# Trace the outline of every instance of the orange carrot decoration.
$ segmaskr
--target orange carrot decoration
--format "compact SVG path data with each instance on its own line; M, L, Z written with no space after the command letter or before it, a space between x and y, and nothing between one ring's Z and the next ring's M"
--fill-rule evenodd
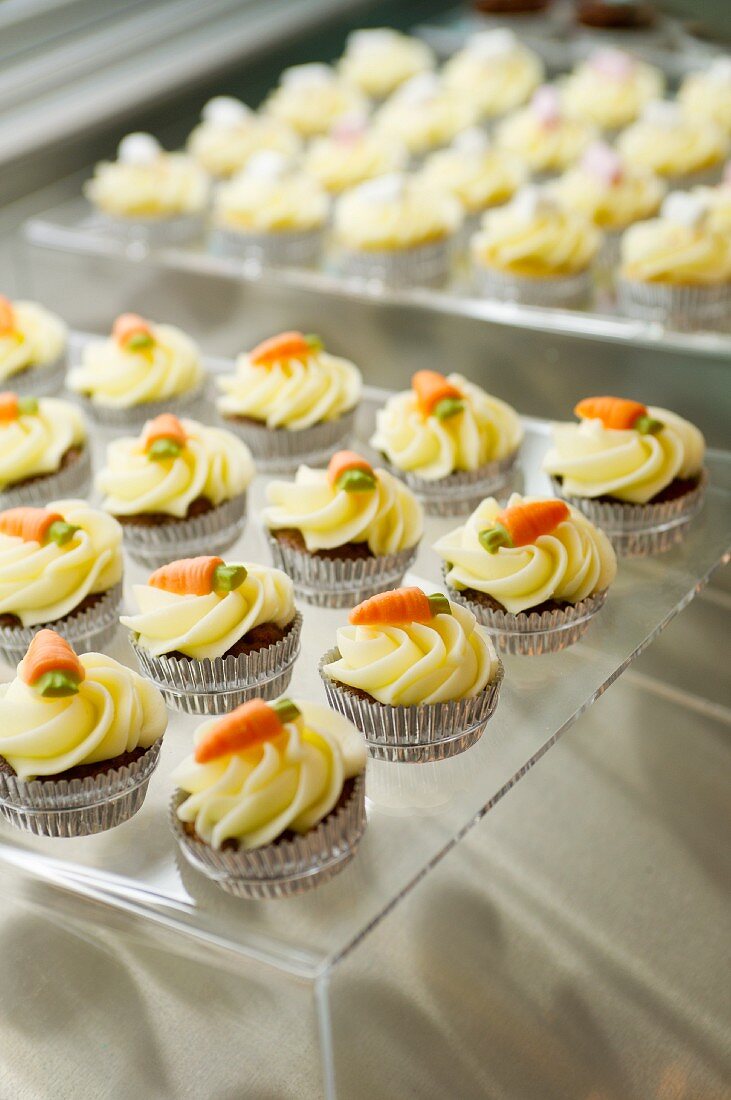
M663 426L662 422L650 416L645 405L636 401L607 396L582 399L575 407L574 412L580 419L600 419L606 428L624 430L634 429L643 434L656 434Z
M283 698L274 703L268 703L257 697L241 705L215 722L195 748L194 757L198 763L207 763L221 757L244 751L281 735L285 724L296 720L301 714L300 710L291 700Z
M376 475L370 464L363 458L355 452L346 450L335 453L328 464L327 474L329 483L336 489L352 492L372 491L376 486Z
M19 669L20 677L41 696L47 698L58 698L72 695L78 692L80 683L85 679L85 669L69 643L55 631L48 629L41 629L33 638Z
M226 565L220 557L201 556L196 558L180 559L170 563L153 572L148 581L148 585L179 595L207 595L213 592L224 593L233 591L243 583L247 575L247 569L241 565Z
M146 425L143 437L144 450L150 459L157 461L178 456L185 447L188 437L182 424L177 417L169 413L164 413L150 421Z
M440 419L446 419L462 411L464 404L464 397L461 391L440 373L429 370L422 370L415 373L412 378L412 388L416 395L418 407L424 417L433 415Z
M439 592L428 597L419 587L405 587L399 589L382 592L367 599L352 609L349 615L349 621L352 625L361 626L394 625L413 622L422 623L430 622L437 614L452 614L448 598Z
M320 350L323 345L319 337L313 334L304 335L298 331L287 331L267 339L258 344L249 354L249 359L252 364L260 366L270 366L276 362L308 357L315 351Z
M16 331L15 326L16 321L15 316L15 311L11 300L5 296L0 295L0 336L4 336L12 334Z
M112 331L113 339L123 348L130 351L143 351L152 347L155 342L151 325L142 317L133 313L126 313L121 315L115 320Z
M501 547L518 547L534 543L539 536L549 534L562 522L568 519L570 515L569 507L557 498L516 504L503 510L495 517L494 526L480 532L478 537L481 544L489 553L494 554Z
M11 537L17 537L27 542L35 541L42 545L53 542L60 546L67 544L79 528L66 522L62 515L41 508L25 507L17 507L0 513L0 532Z
M20 397L12 391L0 392L0 422L9 422L17 419L22 415L36 415L39 410L38 400L33 397Z

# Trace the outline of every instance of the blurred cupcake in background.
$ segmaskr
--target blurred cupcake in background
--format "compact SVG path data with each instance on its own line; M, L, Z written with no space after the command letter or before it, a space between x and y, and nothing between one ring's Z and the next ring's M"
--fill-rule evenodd
M188 151L203 168L214 177L229 177L243 168L254 154L266 150L272 150L293 158L301 151L301 141L291 128L276 119L259 115L237 98L218 95L206 103L201 114L201 121L190 134L187 145Z
M694 189L691 193L700 198L706 208L708 223L712 230L719 233L731 235L731 162L726 167L723 180L718 185L711 187L702 187Z
M42 306L33 302L21 300L13 301L0 293L0 389L10 385L17 394L39 396L54 393L62 387L66 368L67 327L61 319Z
M43 505L53 497L83 495L87 489L91 471L91 458L86 426L80 410L73 403L53 398L20 397L12 391L0 392L0 509L26 505Z
M664 177L672 188L686 188L700 184L717 182L720 178L723 162L729 151L729 139L715 122L685 114L679 103L662 100L652 100L645 105L638 121L622 132L618 139L617 148L628 163L647 168Z
M335 195L370 179L405 168L408 161L408 152L405 145L399 138L377 133L370 129L365 115L342 118L327 135L312 140L303 160L303 167L330 194Z
M435 67L435 57L428 45L417 38L403 34L391 28L374 28L352 31L347 38L345 51L338 66L341 76L371 99L376 100L384 99L407 80Z
M534 176L547 177L562 172L576 162L587 147L597 136L597 129L592 123L568 115L562 106L560 92L553 85L542 85L534 94L529 105L509 115L496 126L496 142L499 148L515 153L523 160Z
M539 56L522 44L511 30L498 28L472 34L464 47L445 63L443 70L444 85L452 92L471 99L475 103L478 119L493 119L523 105L540 84L544 76L544 66Z
M373 122L376 132L398 139L404 143L413 157L418 158L433 150L450 143L459 132L474 123L477 117L477 108L470 96L450 90L436 73L426 72L411 79L401 86L375 114Z
M358 113L367 113L368 102L365 96L352 84L343 79L331 66L319 63L309 63L291 67L282 72L277 88L271 93L263 105L262 113L284 123L304 139L327 133L340 118Z
M666 81L661 71L617 48L606 48L593 52L588 59L577 66L559 85L563 106L567 113L595 125L605 131L614 132L634 122L648 101L662 97Z
M678 92L678 102L690 118L696 117L712 122L721 128L727 135L731 135L731 57L723 56L713 59L704 70L688 75L684 80Z

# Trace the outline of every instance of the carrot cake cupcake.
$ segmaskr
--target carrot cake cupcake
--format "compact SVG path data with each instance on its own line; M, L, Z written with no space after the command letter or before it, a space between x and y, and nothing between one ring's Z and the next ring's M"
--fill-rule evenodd
M471 98L477 108L480 117L490 119L504 114L524 104L542 81L544 74L543 63L537 54L521 44L515 34L506 27L474 33L462 49L446 62L443 71L444 85L455 93Z
M386 458L393 469L420 498L429 514L450 515L468 512L487 493L505 485L515 464L523 437L523 429L517 413L508 405L455 372L446 377L434 371L424 370L413 375L411 389L391 396L376 416L376 430L369 444Z
M449 90L437 74L429 71L412 78L398 88L374 116L374 127L377 132L402 141L413 157L419 157L451 142L458 132L474 124L477 117L477 108L472 98Z
M103 646L111 639L117 627L118 608L122 597L122 528L113 518L80 500L51 501L45 508L19 507L0 512L0 651L11 664L19 662L39 625L51 625L81 651Z
M337 645L321 658L320 671L330 705L363 731L371 754L379 759L419 763L455 755L473 745L481 736L497 705L503 670L489 635L470 611L439 593L428 596L418 587L379 593L351 610L348 625L337 630Z
M140 437L124 437L110 442L107 451L106 466L97 474L96 487L103 496L103 507L123 524L125 545L132 557L143 565L156 567L184 554L192 556L207 551L221 552L237 541L245 521L247 488L254 475L254 466L247 447L231 433L186 419L181 421L170 414L164 414L147 423Z
M252 156L263 151L275 151L289 157L297 156L301 149L301 141L290 127L276 119L259 115L238 99L228 96L216 96L204 105L200 124L192 131L187 144L188 152L210 175L226 179L244 168Z
M366 825L365 804L366 751L362 736L344 717L317 703L282 698L271 704L258 698L243 704L227 715L203 723L194 734L195 750L177 766L172 777L177 786L171 805L170 823L185 859L224 890L239 897L268 898L291 896L326 881L347 864L355 853Z
M0 294L0 388L11 384L15 391L24 395L44 395L55 392L62 387L66 366L67 327L62 320L42 306L30 301L13 301Z
M579 159L584 151L598 135L596 127L591 123L568 115L562 106L560 93L553 85L542 85L533 95L529 105L509 115L497 125L495 133L498 147L514 153L522 159L534 176L548 177L564 171Z
M680 189L715 182L720 178L723 162L729 151L729 138L715 122L686 114L678 103L665 100L651 100L645 105L638 120L620 134L616 146L628 163L649 169L666 179L672 187Z
M284 123L305 139L327 133L338 120L354 113L365 113L368 109L368 101L354 85L345 80L330 66L320 63L309 63L291 67L283 71L277 88L270 94L263 107L263 113Z
M345 52L338 65L341 76L370 99L382 101L406 81L421 73L435 68L434 52L423 41L390 28L372 28L353 31L347 36Z
M84 421L80 411L71 403L53 398L19 397L15 392L0 393L0 509L19 505L44 504L50 497L85 493L91 472L90 453Z
M254 695L271 700L287 688L298 653L302 618L295 608L292 579L278 569L252 563L226 562L219 557L209 556L175 561L160 568L149 577L147 583L133 586L133 597L137 612L119 619L131 632L131 643L143 673L157 685L170 707L192 713L225 713Z
M650 100L662 97L666 80L660 70L617 48L604 48L594 52L560 83L562 103L567 113L597 126L604 131L616 131L634 122L645 104Z
M68 386L83 399L85 408L101 423L123 427L139 427L158 412L177 411L200 401L205 375L199 350L190 337L175 326L151 322L134 313L125 313L115 320L110 338L100 341L92 340L84 348L81 365L69 371Z
M489 208L506 203L527 180L527 171L522 161L514 154L494 147L484 130L472 127L457 135L450 147L436 152L427 157L419 176L428 186L447 191L461 203L467 219L465 226L475 229L482 213Z
M451 598L469 607L503 650L526 655L557 651L577 641L585 632L593 615L600 609L616 573L616 555L608 538L581 513L561 500L522 497L515 492L504 509L493 496L481 502L464 524L435 542L434 549L444 562L444 574Z
M343 607L382 589L398 585L415 559L423 528L423 512L417 500L401 482L386 471L374 468L355 452L345 451L335 454L326 470L300 466L293 482L273 481L267 487L268 506L262 514L275 564L293 578L296 592L309 602L322 606Z
M332 195L336 195L370 179L405 168L408 160L407 148L400 139L377 133L370 129L365 115L340 120L328 134L312 141L304 158L303 167L323 187Z
M690 522L702 505L707 476L704 466L705 443L702 434L694 425L668 410L614 397L601 397L582 400L574 409L580 422L554 425L553 445L544 459L544 470L551 476L556 493L607 533L619 554L634 555L661 552L681 540Z
M678 93L678 102L691 119L695 117L712 121L726 133L731 135L731 57L721 56L716 58L703 70L688 75L683 82Z
M157 689L131 670L101 653L87 653L79 658L67 641L54 631L45 628L34 635L11 683L0 685L0 815L13 826L44 836L73 837L103 832L126 821L140 809L157 762L167 719L164 703Z

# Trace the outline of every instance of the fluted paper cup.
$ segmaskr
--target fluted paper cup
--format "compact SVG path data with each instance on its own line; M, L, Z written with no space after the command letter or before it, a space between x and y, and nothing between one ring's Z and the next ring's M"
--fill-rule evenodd
M123 524L124 546L132 558L140 564L153 569L177 559L202 555L219 554L228 549L237 541L243 530L246 518L246 493L242 493L198 516L169 523L146 526L129 523Z
M22 397L41 397L53 395L61 391L64 385L67 366L67 355L65 351L62 355L50 363L39 365L34 365L11 376L5 380L7 387Z
M44 507L51 500L82 498L86 496L91 477L91 446L86 443L79 457L55 473L41 476L37 479L16 487L11 486L0 492L0 510L23 506Z
M155 218L141 218L114 216L102 211L97 211L97 226L121 242L142 245L148 248L156 248L171 247L192 242L203 237L205 222L205 211Z
M13 626L0 626L0 653L9 664L16 665L22 660L33 638L39 630L46 628L53 629L68 641L77 653L102 650L112 639L118 627L119 608L122 600L123 586L121 582L103 593L94 605L81 611L73 612L58 620L38 624L31 627Z
M633 280L620 276L617 281L617 300L620 311L633 318L658 323L669 327L687 329L728 327L731 316L731 281L712 285L674 285Z
M316 466L326 464L335 452L341 449L354 433L355 407L334 420L322 422L301 430L293 431L284 428L272 429L265 425L222 415L221 423L245 443L253 455L257 468L260 472L277 473L293 472L301 464Z
M388 250L365 250L359 251L342 248L338 250L336 261L338 270L343 276L381 287L397 290L414 286L439 287L445 283L450 273L453 243L451 238L412 247Z
M505 458L488 463L472 471L459 471L437 480L428 480L412 472L406 472L386 462L389 471L405 483L419 499L427 514L443 516L464 515L470 514L485 497L500 494L509 484L520 452L516 451Z
M209 248L214 254L236 259L263 267L310 267L316 264L323 250L325 230L321 227L312 229L271 232L245 232L216 226L210 233Z
M177 417L200 415L201 404L205 402L205 383L183 394L176 395L164 400L152 402L146 402L124 408L106 406L84 395L74 394L75 398L87 417L99 425L120 430L137 430L142 428L147 421L167 412L174 413Z
M574 308L584 305L590 299L592 288L592 274L589 270L572 275L558 275L554 277L530 277L513 275L492 269L478 262L473 263L474 286L480 295L500 301L540 307L557 307Z

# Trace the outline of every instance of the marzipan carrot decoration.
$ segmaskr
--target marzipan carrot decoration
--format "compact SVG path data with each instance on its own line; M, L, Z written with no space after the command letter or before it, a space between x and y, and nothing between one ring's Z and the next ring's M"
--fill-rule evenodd
M58 698L72 695L78 692L80 683L85 679L85 670L76 654L68 642L53 630L41 629L33 638L22 662L21 678L41 696L47 698Z
M62 547L70 541L79 528L66 522L62 515L41 508L25 507L17 507L0 513L0 532L8 536L21 538L25 542L35 541L42 545L53 542Z
M298 331L287 331L267 339L258 344L249 354L250 363L260 366L270 366L277 362L300 358L306 358L314 351L320 350L323 345L319 337L313 334L303 334Z
M155 341L151 325L142 317L133 313L126 313L119 316L114 323L112 333L114 340L123 348L130 351L143 351L152 347Z
M650 416L645 405L636 401L607 396L583 399L575 407L574 412L580 419L600 419L606 428L625 430L634 429L643 434L656 434L663 426L662 422Z
M462 411L464 404L464 397L461 391L440 373L429 370L422 370L415 373L412 378L412 388L416 395L418 405L422 415L427 416L433 415L440 419L446 419Z
M414 622L421 623L429 623L437 614L451 614L450 602L445 595L438 593L427 596L419 587L404 587L397 589L383 592L369 598L352 609L349 615L349 621L352 625L363 626L395 625Z
M220 557L210 556L201 556L196 558L180 559L170 563L153 572L148 581L148 585L179 595L207 595L213 592L221 594L233 591L243 583L247 575L247 569L241 565L227 565Z
M300 717L301 711L291 700L284 698L270 704L258 698L245 703L215 722L195 748L194 757L198 763L207 763L221 757L244 751L277 737L284 731L284 725Z
M12 302L6 296L0 295L0 336L6 336L15 333L15 311Z
M150 459L158 461L180 455L187 442L187 435L181 421L171 413L164 413L149 422L146 426L143 437L144 450Z
M327 473L329 482L335 489L353 492L372 491L376 486L376 475L370 464L356 452L344 450L334 454L329 463Z
M0 422L18 419L22 415L37 415L39 408L38 400L33 397L20 397L15 393L11 391L0 392Z
M516 504L503 510L495 518L493 527L480 532L478 537L481 544L489 553L494 554L501 547L518 547L534 543L539 536L549 534L562 522L570 517L569 507L557 498Z

